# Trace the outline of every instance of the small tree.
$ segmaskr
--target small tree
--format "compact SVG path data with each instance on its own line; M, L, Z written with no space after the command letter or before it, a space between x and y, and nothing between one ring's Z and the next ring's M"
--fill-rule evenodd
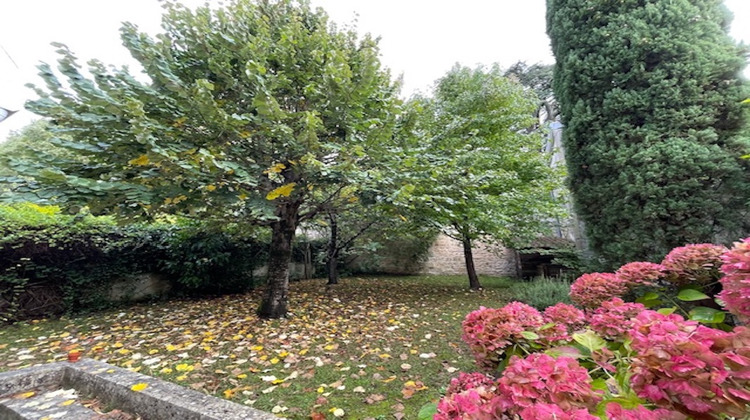
M56 143L86 156L85 162L60 159L51 162L15 164L15 168L34 176L36 191L56 194L63 204L84 203L96 213L112 213L131 218L170 213L196 218L232 219L269 226L272 232L268 266L268 286L258 313L263 317L281 317L287 313L289 265L295 231L301 221L314 217L347 185L354 184L364 171L360 164L365 153L381 153L382 140L389 139L397 89L379 63L377 42L367 35L360 39L354 31L337 29L321 9L313 10L306 0L232 0L223 8L200 7L194 11L167 1L162 25L165 32L152 39L128 22L120 29L124 45L142 65L149 82L140 82L126 69L107 68L97 60L88 63L92 79L82 74L76 58L63 44L56 44L60 55L58 70L66 78L63 83L48 64L39 67L47 88L34 87L40 98L26 104L29 110L53 120L51 131L70 136L71 140L58 139Z
M533 125L536 106L535 95L525 91L521 85L505 78L498 67L473 69L457 66L437 82L433 98L416 98L410 104L414 136L401 163L407 181L401 189L402 199L407 200L411 209L441 228L444 233L462 243L469 282L473 290L481 287L473 262L472 247L476 241L500 242L511 245L530 239L545 230L551 216L561 208L554 202L551 193L560 183L560 176L546 163L547 156L540 152L543 141L540 133L527 133L525 129Z

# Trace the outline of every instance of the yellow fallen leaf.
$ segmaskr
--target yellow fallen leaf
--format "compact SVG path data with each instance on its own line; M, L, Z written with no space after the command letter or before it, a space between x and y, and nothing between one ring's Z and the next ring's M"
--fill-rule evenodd
M235 391L232 389L228 389L223 392L225 398L229 399L233 397L235 395Z
M278 364L280 361L280 359L278 358L272 358L270 361L271 364Z
M180 364L176 365L175 369L179 372L189 372L194 370L194 367L191 365L183 363L184 364Z
M128 164L138 166L143 166L148 165L150 161L147 155L143 154L145 155L142 155L137 158L128 161Z
M304 349L299 352L300 357L301 356L303 356L308 353L309 349Z
M169 374L173 372L174 371L170 368L164 368L160 370L160 373L167 374Z
M176 380L181 381L185 380L186 378L187 380L187 375L181 375L176 377Z
M19 394L13 397L16 399L27 399L35 395L35 392L33 391L23 393Z
M147 388L149 384L145 383L138 383L132 386L131 385L131 390L136 392L140 392Z
M317 389L317 393L323 393L325 391L324 387L320 386L322 387L320 387Z
M263 350L263 346L257 345L250 348L253 351L259 351Z
M214 185L207 185L205 188L206 190L210 192L216 190L216 186Z
M239 379L243 379L247 378L248 375L243 373L244 374L241 374L237 375L238 380Z
M67 400L60 404L62 406L67 406L71 405L76 401L71 399L72 400Z
M270 382L274 385L277 385L283 383L284 381L284 379L277 379Z

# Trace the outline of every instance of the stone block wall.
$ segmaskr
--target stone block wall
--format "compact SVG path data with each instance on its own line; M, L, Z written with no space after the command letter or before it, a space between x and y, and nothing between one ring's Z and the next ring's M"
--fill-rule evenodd
M466 275L465 263L462 244L446 235L440 235L430 249L428 257L420 270L420 274L445 275ZM517 266L517 255L514 250L498 246L491 246L476 241L473 248L473 258L476 270L479 275L516 277L518 273Z

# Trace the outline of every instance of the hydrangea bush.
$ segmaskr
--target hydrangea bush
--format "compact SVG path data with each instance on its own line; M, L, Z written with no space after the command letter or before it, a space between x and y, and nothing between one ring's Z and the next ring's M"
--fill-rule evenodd
M585 274L578 278L571 286L570 296L574 303L584 308L591 309L596 308L603 302L615 297L622 297L628 290L627 284L612 273L592 273Z
M487 419L558 420L562 419L667 420L745 418L750 412L750 329L740 324L750 321L750 241L749 237L730 249L706 244L690 245L672 250L662 264L639 262L626 264L615 273L594 273L581 276L571 287L571 299L584 309L560 303L540 312L525 304L514 302L498 309L482 308L469 314L463 324L463 338L471 348L478 365L488 373L461 374L451 382L447 392L437 405L436 420ZM690 287L707 284L720 266L724 276L720 281L724 289L719 295L727 310L739 319L734 327L714 320L688 319L677 313L679 306L652 310L642 304L623 300L630 290L656 286L662 280L678 273L689 278L669 280Z
M666 268L667 272L666 278L671 282L677 285L696 284L704 285L710 283L719 279L720 275L719 270L722 264L721 256L727 251L726 247L720 245L708 244L690 244L685 246L676 248L669 252L665 257L661 264Z
M733 248L722 256L723 265L721 267L721 272L725 275L720 281L724 290L719 294L719 298L724 302L728 311L735 315L744 323L750 323L750 237L741 242L735 243Z

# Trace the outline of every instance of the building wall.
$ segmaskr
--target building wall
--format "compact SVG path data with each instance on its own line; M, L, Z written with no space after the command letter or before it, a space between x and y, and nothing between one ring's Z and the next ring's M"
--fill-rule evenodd
M421 269L419 274L448 275L466 275L465 263L462 244L446 235L440 235L430 249L428 256ZM476 242L473 248L473 258L477 274L492 276L517 276L517 258L516 251L499 246L491 246Z

